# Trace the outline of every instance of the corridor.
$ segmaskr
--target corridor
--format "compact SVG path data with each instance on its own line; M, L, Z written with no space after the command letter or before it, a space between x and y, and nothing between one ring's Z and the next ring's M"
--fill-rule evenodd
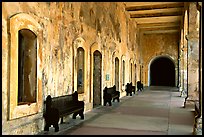
M54 128L52 126L49 132L42 131L42 132L38 134L49 135L192 135L193 129L194 114L194 110L186 108L183 108L184 98L180 97L178 90L174 87L151 86L144 89L144 91L133 95L134 96L125 96L121 98L119 104L117 101L113 103L113 106L101 106L90 111L85 114L85 120L81 121L79 117L74 120L70 118L66 123L60 124L60 132L54 132Z

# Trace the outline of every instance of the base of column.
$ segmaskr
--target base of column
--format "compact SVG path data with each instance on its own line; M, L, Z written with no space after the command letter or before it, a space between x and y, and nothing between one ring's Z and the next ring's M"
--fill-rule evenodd
M180 97L187 97L186 91L182 90L180 92Z
M195 104L194 100L185 99L184 106L184 108L187 108L193 110L191 111L195 111Z
M194 135L202 135L202 117L198 118L195 118L194 130L193 128L194 131L193 132Z

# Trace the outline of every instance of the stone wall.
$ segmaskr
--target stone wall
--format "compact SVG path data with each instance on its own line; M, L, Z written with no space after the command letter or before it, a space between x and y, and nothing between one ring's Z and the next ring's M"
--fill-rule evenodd
M149 75L149 67L151 63L151 61L158 57L166 57L172 60L175 65L175 74L179 73L178 72L178 50L179 42L178 44L179 39L179 35L178 33L160 34L155 33L151 34L143 34L141 37L141 50L143 65L143 78L142 80L146 86L150 86L148 85L149 81L148 79ZM178 76L176 76L176 83L178 79Z
M44 122L42 117L43 105L43 101L49 93L52 97L68 94L70 94L77 89L76 80L77 80L76 67L77 48L81 47L84 49L85 53L84 93L79 95L79 99L85 101L85 111L92 110L92 105L93 97L91 96L93 88L93 82L90 64L92 55L95 50L98 50L102 55L102 89L106 86L112 86L114 83L114 65L115 57L119 57L119 67L121 67L121 63L122 55L126 62L129 62L130 58L135 59L130 48L136 46L134 42L130 47L126 46L132 41L136 41L134 36L129 37L129 30L128 26L129 22L123 3L117 3L113 2L109 3L102 2L98 3L90 2L91 3L83 2L38 2L2 2L2 9L2 78L2 127L2 134L35 134L41 130L43 130ZM18 83L17 82L17 62L18 48L17 39L18 30L23 29L21 28L25 27L36 32L38 43L37 56L38 98L37 102L28 106L17 106L16 101ZM106 74L109 74L110 80L105 79ZM126 83L129 82L129 77L126 75ZM28 110L33 112L31 113L27 113ZM129 70L128 65L125 70ZM119 75L120 80L123 78ZM25 109L26 114L22 111ZM19 113L23 112L20 116Z
M93 108L93 61L94 63L93 55L96 50L102 55L101 74L101 97L103 97L103 90L105 86L109 87L115 85L115 58L119 58L119 87L121 97L126 95L125 90L126 83L131 82L130 69L132 62L132 80L133 84L141 78L146 87L148 84L148 66L152 59L158 56L167 56L172 59L177 69L178 51L178 37L174 34L157 34L139 35L137 25L133 20L129 20L129 16L125 11L124 2L38 2L3 2L2 5L2 91L2 134L35 134L42 130L44 126L44 120L42 115L43 109L43 102L47 95L56 96L70 94L77 90L77 50L80 46L84 51L84 82L83 93L79 95L79 100L85 101L85 113ZM29 105L17 106L18 70L18 30L24 28L32 30L37 36L37 92L38 94L36 102ZM125 61L125 85L122 85L123 76L122 61ZM143 67L142 73L140 73L141 63ZM103 99L101 99L101 104L103 104Z

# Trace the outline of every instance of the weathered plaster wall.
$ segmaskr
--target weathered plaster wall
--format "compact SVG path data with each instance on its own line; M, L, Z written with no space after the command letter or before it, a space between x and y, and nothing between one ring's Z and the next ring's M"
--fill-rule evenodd
M151 63L151 61L157 57L161 56L165 56L171 59L175 65L175 70L176 70L178 63L178 48L179 34L175 33L170 33L168 34L143 34L140 40L141 40L141 52L143 64L143 77L142 82L143 80L144 85L148 86L149 81L148 80L149 66ZM174 73L177 74L177 72Z
M39 49L40 58L38 60L40 67L40 72L37 74L42 76L38 78L39 88L43 96L39 98L42 102L49 93L52 96L58 96L66 94L71 94L76 88L76 52L78 47L83 47L85 52L85 83L84 94L80 95L79 99L85 101L85 111L92 109L92 100L91 93L93 88L91 76L90 59L91 61L90 55L95 51L91 52L91 47L95 42L98 46L94 49L100 51L102 55L102 69L103 67L102 76L102 89L106 86L112 86L114 83L114 58L119 57L119 72L121 69L121 56L124 55L127 63L132 58L135 60L134 56L129 56L131 48L130 50L128 50L127 44L135 39L134 35L128 38L128 29L127 25L129 21L126 16L125 9L123 3L113 3L115 2L108 3L102 2L98 3L62 2L2 2L2 66L2 101L2 134L34 134L43 129L44 124L42 116L42 107L38 108L41 109L39 113L17 119L8 120L9 111L10 85L12 82L10 78L10 72L9 68L10 64L13 60L10 58L11 42L9 33L18 33L16 32L9 32L9 20L15 15L23 13L34 19L40 26L42 30L41 35L38 35L41 45ZM106 74L110 74L110 80L106 82L105 77ZM126 84L130 78L126 75ZM128 75L129 71L128 65L126 68ZM119 75L120 80L123 78Z
M90 3L84 2L39 2L41 3L33 2L3 2L2 7L2 80L2 134L35 134L39 131L43 130L44 124L42 113L43 106L42 103L48 94L55 96L70 94L77 89L77 74L76 70L77 58L77 48L81 47L85 50L84 93L79 95L79 99L85 101L85 111L91 110L93 106L93 53L97 50L102 54L102 90L106 86L113 86L115 83L115 58L119 58L119 89L121 92L121 97L126 95L125 91L124 91L126 83L131 82L130 77L130 68L131 62L133 68L132 77L133 83L141 78L146 87L148 83L148 66L152 59L161 55L170 57L177 66L178 50L178 34L151 34L138 36L137 26L131 19L130 21L125 9L123 2L116 3L114 2L88 2ZM10 32L10 19L18 14L25 17L25 14L36 21L39 26L40 24L39 40L40 46L38 50L38 61L40 69L38 67L38 88L41 94L40 95L41 104L37 111L39 113L16 119L9 120L9 104L14 101L10 99L10 84L12 84L12 79L10 79L10 65L13 60L10 55L11 47L11 43L10 34L17 34L17 32ZM125 85L122 85L122 61L125 60ZM140 63L143 63L143 70L140 74ZM109 80L105 79L108 74ZM103 92L101 91L101 97L103 96ZM24 22L25 24L30 22Z

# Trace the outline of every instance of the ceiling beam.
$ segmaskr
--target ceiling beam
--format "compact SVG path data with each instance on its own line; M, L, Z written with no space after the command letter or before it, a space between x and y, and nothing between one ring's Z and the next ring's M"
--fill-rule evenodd
M184 8L170 8L166 9L157 9L149 10L135 11L129 11L127 12L131 15L138 14L138 15L143 14L149 14L162 13L177 12L183 12L184 10Z
M184 7L184 3L182 2L174 3L170 4L172 3L166 4L154 5L154 2L152 2L152 5L137 6L132 6L126 7L126 11L134 11L147 10L158 9L173 8L183 8Z
M156 23L171 22L176 22L180 21L182 16L169 16L167 17L155 17L141 18L130 18L135 21L136 21L137 24L148 23Z
M167 26L165 27L161 27L147 28L139 28L140 30L147 31L161 30L180 30L180 27L178 26L172 26L174 27L170 26L172 27Z
M170 16L179 16L183 15L183 12L165 12L167 13L163 12L165 13L159 13L145 14L131 14L130 17L133 18L144 18L155 17Z
M161 34L166 33L164 34L169 33L175 33L179 34L180 31L178 30L159 30L155 31L156 30L152 31L141 31L141 33L146 34Z
M184 14L184 2L125 2L126 10L127 14L128 13L131 20L136 22L138 31L146 34L165 33L175 33L179 34L181 25L182 18Z
M168 4L176 4L181 2L148 2L144 1L146 2L124 2L124 3L126 7L139 6L144 6L155 5Z
M149 23L137 24L137 27L140 28L149 28L156 27L154 28L159 27L164 27L168 26L171 27L176 26L180 26L181 25L180 21L176 21L178 22L170 22L156 23Z

